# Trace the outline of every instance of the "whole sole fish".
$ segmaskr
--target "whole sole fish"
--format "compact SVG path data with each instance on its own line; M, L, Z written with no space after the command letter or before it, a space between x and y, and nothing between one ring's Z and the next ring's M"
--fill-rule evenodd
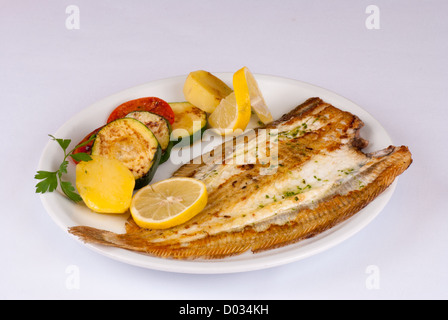
M395 179L408 168L412 161L411 154L406 146L392 146L374 153L366 154L361 151L369 143L358 135L363 122L353 114L339 110L318 98L310 98L280 119L245 136L237 137L216 148L211 152L181 167L173 176L193 177L206 183L209 202L202 212L184 224L166 230L148 230L139 227L130 219L126 227L126 233L120 234L85 226L69 227L69 232L88 242L127 249L161 257L181 259L215 259L240 254L249 250L256 252L281 247L319 234L346 220L361 210L392 184Z

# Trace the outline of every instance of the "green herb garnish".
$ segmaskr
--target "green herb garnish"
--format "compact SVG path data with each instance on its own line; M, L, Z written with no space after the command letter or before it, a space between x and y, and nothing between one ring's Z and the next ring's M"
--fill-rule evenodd
M49 135L53 140L58 142L64 153L64 158L57 171L52 172L50 171L38 171L34 178L41 181L36 184L36 193L40 193L53 192L57 187L59 183L64 194L70 199L76 202L83 200L75 191L75 189L71 182L65 181L62 180L62 175L67 172L68 163L67 159L69 156L76 161L88 161L92 160L91 156L86 153L79 153L73 154L73 151L90 143L95 138L94 134L86 141L74 147L71 151L67 152L67 149L71 142L71 139L58 139L51 135Z

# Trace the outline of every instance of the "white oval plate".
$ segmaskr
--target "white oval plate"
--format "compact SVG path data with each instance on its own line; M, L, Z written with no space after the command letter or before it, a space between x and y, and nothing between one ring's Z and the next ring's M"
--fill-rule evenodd
M229 273L263 269L281 265L306 258L328 249L347 239L366 226L380 213L394 192L396 181L387 190L360 212L341 224L315 237L281 248L255 254L248 252L238 256L217 260L195 260L189 261L164 259L122 249L91 244L83 244L94 251L116 260L133 265L151 269L173 272L209 274L216 273ZM382 126L368 113L350 100L328 90L300 81L265 75L255 75L267 103L275 119L286 113L310 97L319 97L334 106L357 115L365 124L360 135L370 142L367 152L382 149L392 144L390 137ZM94 129L104 124L111 111L123 102L140 97L157 96L169 102L184 101L182 89L186 76L181 76L151 82L119 92L97 102L75 115L54 133L55 138L72 139L72 147ZM120 233L124 232L124 225L127 215L108 215L93 213L83 205L75 204L58 192L42 194L41 199L46 210L57 225L67 232L68 226L85 225ZM53 141L49 141L44 150L39 163L39 170L57 170L63 156L59 145ZM160 166L154 178L153 182L170 177L179 166L168 161ZM214 74L231 86L232 82L232 73L218 73ZM74 182L75 166L70 162L66 179Z

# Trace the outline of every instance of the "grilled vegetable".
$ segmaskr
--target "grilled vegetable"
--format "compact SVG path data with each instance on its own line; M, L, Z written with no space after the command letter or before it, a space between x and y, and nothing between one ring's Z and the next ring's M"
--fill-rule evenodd
M206 112L200 109L188 102L172 102L174 103L169 103L175 115L175 120L172 126L171 140L173 140L174 144L181 143L181 145L190 144L197 140L201 138L206 128L207 124L207 116Z
M81 147L76 148L71 154L86 153L90 155L94 140L95 139L91 137L95 135L98 133L98 132L103 126L101 126L91 132L82 139L76 146L81 145ZM76 165L80 162L72 158L72 159Z
M138 120L144 124L150 129L157 139L159 143L162 150L162 154L161 158L160 163L163 163L168 160L172 146L173 146L173 141L170 141L171 127L170 123L163 117L159 115L146 111L135 111L130 113L125 117L133 118Z
M128 101L120 105L113 110L108 119L107 122L108 123L120 118L124 118L128 113L135 111L148 111L162 116L168 120L171 125L174 121L174 114L171 108L167 102L159 98L155 97L145 97Z
M92 155L101 155L110 158L114 158L120 161L133 173L135 180L135 189L138 189L148 184L153 177L159 164L162 151L158 141L149 128L141 122L132 118L120 118L105 125L97 134L91 152Z

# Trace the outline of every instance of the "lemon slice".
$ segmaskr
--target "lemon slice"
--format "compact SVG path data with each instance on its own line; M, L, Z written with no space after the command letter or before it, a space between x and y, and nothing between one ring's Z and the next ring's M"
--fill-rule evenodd
M160 229L169 228L183 223L189 220L203 210L207 202L207 191L204 183L192 178L176 177L174 178L166 179L145 187L136 192L131 202L130 211L133 218L137 225L143 228L156 229Z
M234 74L233 79L233 84L234 90L236 95L237 103L247 103L248 99L253 110L260 120L265 124L272 122L273 118L269 110L262 94L260 90L257 82L253 75L247 67L243 67Z
M216 130L219 134L224 135L231 134L238 130L244 130L247 126L249 122L251 117L250 100L244 100L240 99L238 103L236 96L236 92L231 92L226 98L222 99L220 103L216 108L214 112L210 115L208 120L211 127Z

